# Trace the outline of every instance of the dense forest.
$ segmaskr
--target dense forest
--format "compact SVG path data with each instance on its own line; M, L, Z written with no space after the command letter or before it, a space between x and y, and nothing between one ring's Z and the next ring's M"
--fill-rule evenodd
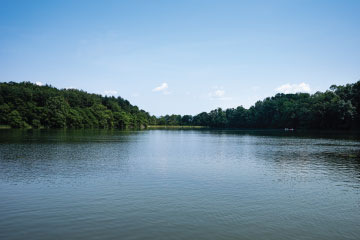
M194 116L186 115L182 116L178 115L170 115L163 116L157 119L157 125L190 125L205 126L217 128L279 128L324 129L360 129L360 81L342 86L332 85L328 91L324 92L318 92L314 94L301 93L293 94L277 94L273 97L269 97L261 101L257 102L247 110L241 106L224 110L220 108L214 110L208 113L204 112Z
M14 128L43 128L125 128L142 128L148 125L151 118L149 114L135 106L131 105L128 101L120 97L105 97L95 94L90 94L81 90L71 89L62 89L60 90L48 85L44 86L40 86L27 82L18 83L11 82L7 83L0 83L0 124L5 125L9 125Z
M74 89L57 89L49 85L39 86L28 82L16 83L12 82L6 83L0 83L0 125L9 125L14 128L121 128L143 128L149 125L188 126L202 126L216 128L280 128L313 129L360 129L360 81L355 83L342 86L332 85L328 91L311 94L304 93L290 94L278 94L255 103L255 105L247 109L241 106L224 110L219 108L208 113L204 112L194 116L188 115L165 115L157 118L142 110L120 97L110 97L93 94Z

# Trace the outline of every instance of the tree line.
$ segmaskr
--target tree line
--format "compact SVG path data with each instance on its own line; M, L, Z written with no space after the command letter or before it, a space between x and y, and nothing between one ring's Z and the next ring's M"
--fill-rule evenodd
M203 112L194 116L188 115L169 115L158 117L152 116L147 112L132 105L126 100L120 97L111 97L88 93L84 91L75 89L57 89L49 85L39 86L28 82L16 83L12 82L6 83L0 83L0 125L9 125L14 128L103 128L144 128L149 125L188 126L202 126L214 128L274 128L319 129L360 129L360 81L342 86L332 85L328 91L311 94L306 93L286 94L280 93L257 102L248 109L241 106L224 110L220 108L208 112Z
M224 110L220 108L213 110L208 113L204 112L194 116L186 115L168 115L157 118L157 125L181 125L206 126L214 128L285 128L308 129L360 129L360 81L355 83L342 86L333 85L325 92L317 92L314 94L303 93L289 94L284 94L280 93L257 102L247 110L241 106Z
M142 128L148 125L151 118L149 114L135 106L131 105L128 101L120 97L109 97L96 94L90 94L84 91L73 89L57 89L49 85L41 86L28 82L15 83L14 81L7 83L0 83L0 124L5 125L9 125L14 128L43 128L121 128Z

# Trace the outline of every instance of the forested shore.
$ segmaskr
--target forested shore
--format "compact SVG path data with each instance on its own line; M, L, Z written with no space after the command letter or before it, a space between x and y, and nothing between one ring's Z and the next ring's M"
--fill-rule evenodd
M286 94L278 94L257 102L247 110L241 106L224 110L219 108L209 112L203 112L195 116L187 115L169 115L158 117L152 116L147 112L131 104L126 100L120 97L111 97L88 93L84 91L75 89L58 89L48 85L40 86L27 82L16 83L12 82L6 83L0 83L0 125L8 125L14 128L116 128L120 129L129 128L145 128L149 125L172 126L201 126L215 128L259 128L264 129L268 128L323 129L338 129L344 130L360 128L360 81L342 86L333 85L326 92Z
M204 126L215 128L228 128L275 129L284 128L307 129L330 129L337 130L360 129L360 81L352 84L347 84L344 86L331 85L329 90L312 94L305 93L287 94L280 93L257 102L247 110L241 106L224 110L220 108L208 112L203 112L195 116L187 115L169 115L163 116L157 119L157 125L181 125Z
M87 93L87 92L75 89L57 89L49 85L41 86L27 82L18 83L10 82L8 83L0 83L0 124L9 125L14 128L117 128L143 128L147 126L150 118L150 114L142 110L135 106L131 105L128 101L120 97L110 97Z

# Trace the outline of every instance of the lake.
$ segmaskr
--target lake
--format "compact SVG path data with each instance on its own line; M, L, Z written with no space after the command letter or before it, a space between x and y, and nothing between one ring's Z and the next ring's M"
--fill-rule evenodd
M0 239L199 239L314 239L319 240L360 239L360 135L355 133L310 132L198 130L145 130L141 131L59 130L0 130Z

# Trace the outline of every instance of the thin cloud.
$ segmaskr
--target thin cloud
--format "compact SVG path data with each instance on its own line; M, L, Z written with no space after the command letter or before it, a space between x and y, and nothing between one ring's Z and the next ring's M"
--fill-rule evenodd
M288 94L292 93L296 93L303 92L310 93L311 91L310 85L303 82L299 84L286 84L282 85L275 89L278 92Z
M218 89L214 91L209 93L209 95L211 99L222 100L231 100L231 97L226 97L225 94L226 94L225 90L221 89Z
M104 94L110 96L111 96L117 95L118 92L114 90L108 90L104 91Z
M165 82L163 83L159 86L154 88L154 89L151 90L154 92L161 92L166 95L170 94L171 92L168 91L168 87L169 88L167 83Z
M224 96L225 95L225 91L223 90L216 90L213 94L214 97L220 98Z
M152 91L157 92L162 91L166 91L164 90L168 89L168 84L167 83L163 83L159 86L154 88Z
M250 89L253 91L257 91L261 88L258 86L254 86Z
M35 82L35 84L39 86L43 86L43 83L39 81Z

